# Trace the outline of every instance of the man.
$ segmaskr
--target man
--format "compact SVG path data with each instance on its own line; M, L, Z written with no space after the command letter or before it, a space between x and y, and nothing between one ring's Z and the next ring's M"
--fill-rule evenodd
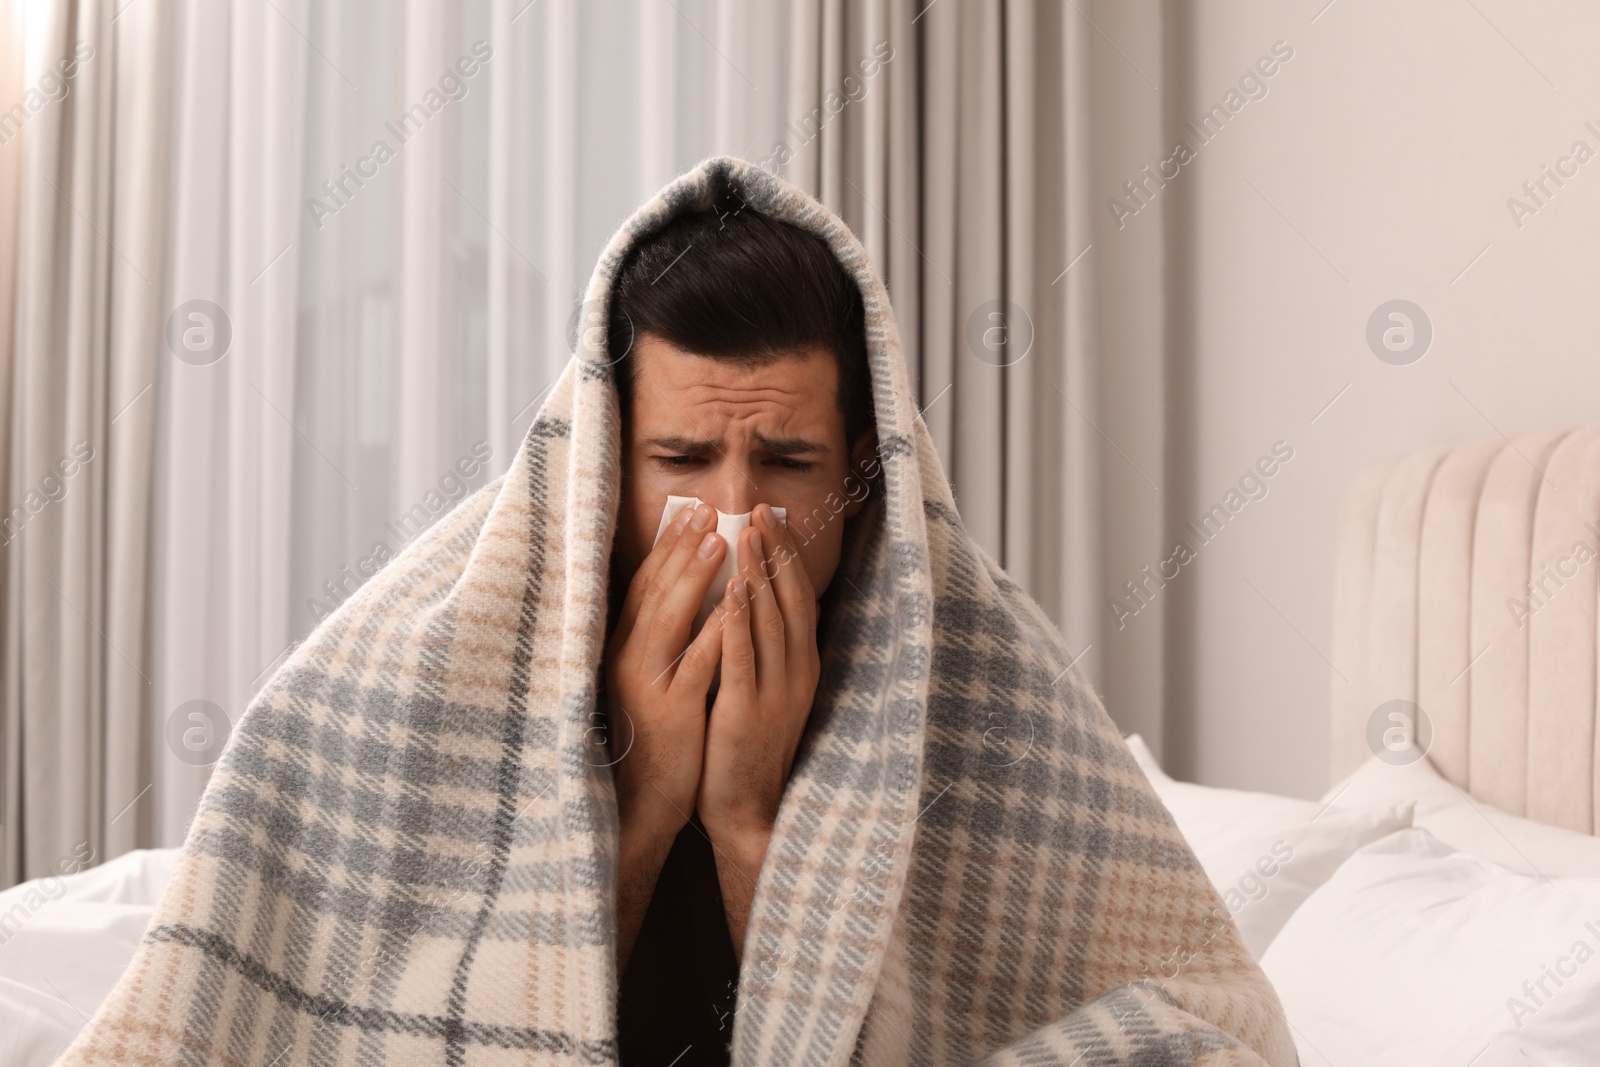
M791 225L769 219L734 201L678 218L636 249L620 272L609 319L623 418L622 496L612 589L624 592L605 659L620 821L617 963L623 972L619 1020L623 1062L653 1063L689 1048L679 1067L727 1062L739 958L751 899L819 678L818 603L838 567L846 524L865 506L874 437L861 297L822 240ZM728 549L714 530L716 512L753 515L720 607L695 634L690 625ZM697 497L704 503L680 514L651 549L668 495ZM707 714L708 689L720 663L720 686ZM775 519L774 506L797 518L794 527Z
M1213 888L1047 617L967 534L911 390L888 294L850 230L815 200L745 161L717 157L674 182L622 225L587 287L588 328L502 477L461 503L328 617L288 658L234 728L137 955L62 1064L567 1066L722 1058L744 1067L814 1064L1294 1066L1297 1056L1280 1005ZM720 550L690 518L651 547L667 494L757 513L736 549L742 568L702 629L689 625ZM785 225L826 250L830 265L787 242ZM795 283L778 260L812 264Z

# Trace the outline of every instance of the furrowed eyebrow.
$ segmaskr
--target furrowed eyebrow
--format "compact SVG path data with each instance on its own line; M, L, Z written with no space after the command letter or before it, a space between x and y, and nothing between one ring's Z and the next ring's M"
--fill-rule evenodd
M684 437L668 436L649 439L644 443L648 446L676 454L699 456L717 452L718 448L714 442Z
M755 438L758 445L769 454L781 457L787 457L801 455L814 455L819 456L828 454L830 450L826 445L798 438L768 439L758 434Z
M754 441L768 454L779 457L808 456L824 456L831 450L822 444L798 438L770 439L757 434ZM645 445L664 451L687 456L702 456L722 452L716 442L679 436L664 436L647 439Z

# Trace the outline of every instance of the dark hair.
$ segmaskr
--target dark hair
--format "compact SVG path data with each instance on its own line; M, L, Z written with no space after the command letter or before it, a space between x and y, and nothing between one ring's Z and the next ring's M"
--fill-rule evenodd
M608 340L624 411L631 402L634 370L626 353L636 337L650 333L696 355L758 365L818 344L832 350L839 368L837 405L844 418L848 446L874 424L862 299L858 288L822 239L792 224L762 215L744 203L734 190L718 195L711 210L680 215L631 250L618 272L609 311Z

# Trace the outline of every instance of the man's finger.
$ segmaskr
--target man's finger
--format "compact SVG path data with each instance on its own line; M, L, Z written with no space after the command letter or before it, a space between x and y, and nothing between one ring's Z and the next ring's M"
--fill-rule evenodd
M662 569L651 589L661 587L659 594L647 594L638 625L644 628L644 661L651 674L668 669L689 644L695 617L727 550L725 542L712 530L697 532L692 524L672 558Z
M771 541L765 573L771 577L771 584L786 624L786 663L797 664L807 662L808 654L807 642L814 648L817 607L815 594L789 527L779 521L769 505L761 504L755 509L760 526L764 545Z
M722 639L722 620L720 611L713 611L678 663L670 685L676 690L681 688L686 692L698 694L704 700L721 659Z
M723 642L721 688L745 698L753 699L756 692L755 653L751 635L751 615L748 583L743 575L736 575L729 583L731 606L720 622Z
M688 524L693 517L694 508L684 507L678 512L641 564L629 586L615 631L617 641L625 640L636 621L645 594L656 575L678 545Z
M674 586L678 577L687 566L703 537L702 528L709 530L715 526L715 513L706 505L683 509L688 518L669 548L665 536L656 549L666 549L646 580L639 582L640 594L638 612L633 621L635 626L647 625L656 610Z
M753 527L741 536L739 543L739 573L747 577L751 596L751 625L756 658L756 676L758 685L763 689L781 687L787 658L785 640L786 622L770 581L765 576L774 573L769 558L770 538L764 538L759 530Z

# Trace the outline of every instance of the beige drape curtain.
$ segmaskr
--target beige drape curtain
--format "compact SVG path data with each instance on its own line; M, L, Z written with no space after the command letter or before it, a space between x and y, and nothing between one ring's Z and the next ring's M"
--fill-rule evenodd
M1162 460L1162 206L1137 235L1117 233L1103 202L1121 178L1099 161L1107 148L1158 143L1162 97L1129 69L1134 60L1161 68L1163 22L1159 5L1055 0L537 0L237 0L231 4L178 0L0 0L0 110L0 183L0 446L5 480L0 659L0 885L47 872L85 841L101 856L180 840L225 734L285 649L452 502L504 468L565 355L577 292L614 225L669 178L713 152L766 161L840 211L888 280L922 402L969 528L1055 618L1123 727L1161 738L1161 606L1132 633L1117 633L1107 595L1159 554Z
M1122 191L1127 157L1157 158L1169 96L1144 73L1169 68L1165 5L1051 0L796 0L762 37L788 36L784 131L764 139L761 114L719 133L722 146L763 157L778 143L794 149L785 174L830 205L853 227L887 280L929 425L968 529L1052 615L1120 725L1162 748L1167 612L1161 600L1140 613L1138 627L1120 627L1107 602L1171 548L1164 544L1166 205L1158 200L1142 212L1137 233L1120 230L1105 201ZM860 67L885 46L892 56L871 78ZM746 97L736 71L723 73L725 94Z

